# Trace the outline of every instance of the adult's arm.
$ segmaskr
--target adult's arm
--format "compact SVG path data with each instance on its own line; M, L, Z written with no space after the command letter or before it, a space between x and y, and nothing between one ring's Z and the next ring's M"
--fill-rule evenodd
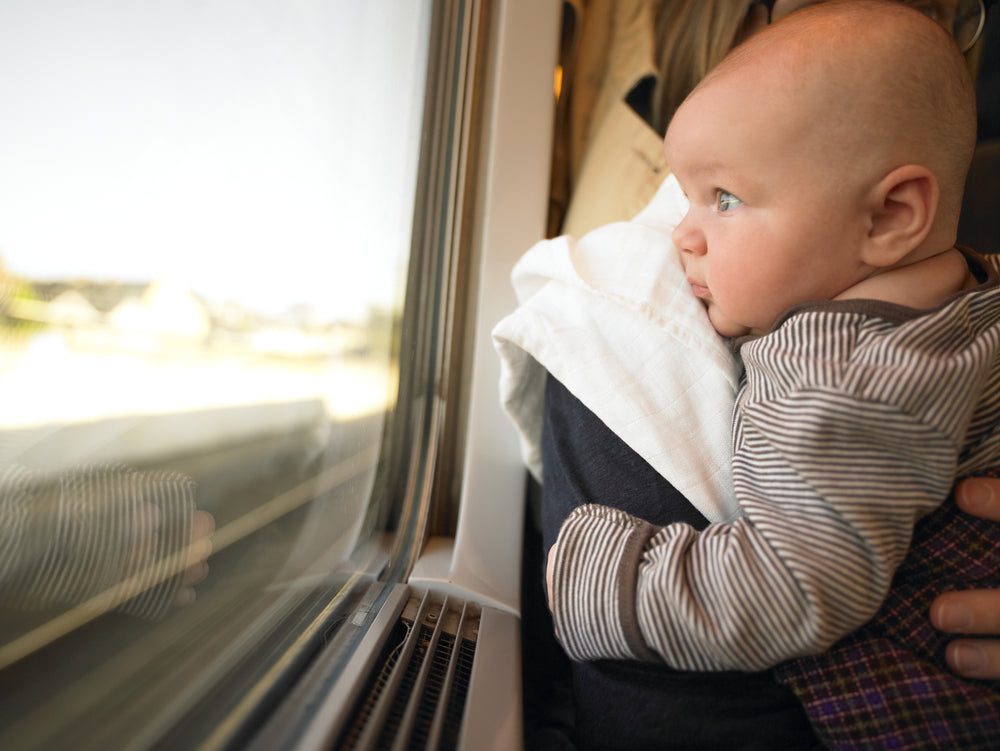
M947 592L939 596L932 605L930 613L932 622L936 628L948 633L988 635L1000 637L1000 589L992 590L972 590ZM947 649L947 662L957 672L968 677L984 679L1000 679L1000 639L965 639L954 640ZM982 478L971 478L960 483L956 491L956 501L963 510L976 516L1000 522L1000 479Z

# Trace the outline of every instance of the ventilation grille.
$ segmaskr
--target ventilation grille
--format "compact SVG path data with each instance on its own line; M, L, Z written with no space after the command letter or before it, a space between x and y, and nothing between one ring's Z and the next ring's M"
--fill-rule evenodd
M358 708L336 748L361 751L388 749L392 751L456 749L475 652L480 615L465 601L448 598L437 604L428 592L422 599L412 598L407 604L388 641L386 650Z

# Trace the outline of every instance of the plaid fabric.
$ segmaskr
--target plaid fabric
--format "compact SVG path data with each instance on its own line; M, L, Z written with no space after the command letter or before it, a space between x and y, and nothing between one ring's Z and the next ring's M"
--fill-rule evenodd
M960 679L948 670L944 657L945 647L953 637L934 630L927 615L934 596L949 589L1000 587L1000 525L963 514L951 500L917 524L910 551L896 575L889 596L874 620L821 655L791 661L776 667L776 677L798 694L818 735L830 749L945 749L954 750L1000 749L1000 683Z

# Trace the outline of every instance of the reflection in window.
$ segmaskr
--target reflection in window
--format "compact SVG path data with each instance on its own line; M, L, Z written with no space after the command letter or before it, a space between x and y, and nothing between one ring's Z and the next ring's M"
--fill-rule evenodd
M0 98L8 115L0 120L0 696L0 748L143 747L184 718L198 699L293 611L308 619L360 572L376 570L387 510L369 506L386 416L397 394L399 326L407 268L419 144L430 3L399 0L360 3L268 0L90 0L9 0L0 5Z

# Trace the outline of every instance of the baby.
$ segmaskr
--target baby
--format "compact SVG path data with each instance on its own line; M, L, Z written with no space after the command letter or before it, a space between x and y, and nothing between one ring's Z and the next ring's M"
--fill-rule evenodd
M934 595L953 586L997 586L1000 548L998 531L962 518L948 494L956 478L995 470L1000 452L1000 293L996 268L980 256L954 247L964 179L975 143L975 96L960 54L948 34L918 13L893 3L847 0L804 9L753 37L716 68L680 107L666 134L665 155L691 207L672 235L692 291L703 301L714 329L732 340L746 368L734 418L733 482L743 516L698 532L684 523L657 527L620 510L621 499L599 498L569 514L549 555L549 594L557 633L573 660L660 659L683 670L759 670L770 668L799 696L819 737L831 747L988 748L1000 733L1000 695L992 685L960 680L945 669L942 637L927 624L926 611Z

